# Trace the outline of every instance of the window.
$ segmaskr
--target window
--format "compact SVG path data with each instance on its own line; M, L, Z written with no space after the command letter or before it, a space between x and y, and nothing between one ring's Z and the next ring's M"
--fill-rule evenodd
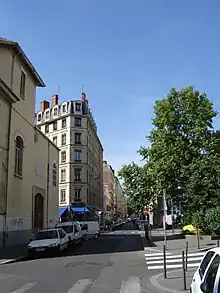
M62 128L65 128L66 126L66 119L62 119Z
M21 176L22 176L23 157L23 152L24 148L23 139L19 136L16 137L15 148L15 174Z
M60 202L63 202L61 203L66 202L66 191L67 190L63 189L62 188L60 198Z
M49 131L49 125L46 125L45 128L45 133L48 133Z
M61 154L61 161L62 163L66 162L66 151L62 151Z
M62 134L61 139L61 143L62 145L66 145L66 134Z
M48 111L46 111L46 119L49 119L50 115L50 112Z
M204 283L206 283L207 287L207 292L214 292L214 288L216 277L217 272L219 267L220 260L220 256L218 255L216 255L209 268L207 273L205 277Z
M213 251L209 251L204 258L200 266L199 271L199 272L201 279L203 278L205 271L214 254L214 252Z
M57 144L57 136L54 136L53 138L53 142L56 146Z
M75 111L81 111L81 103L75 103Z
M81 133L75 133L75 144L81 144Z
M81 161L81 150L75 150L75 161L79 161L77 162Z
M82 199L80 197L81 193L81 189L75 189L75 201L79 201Z
M38 122L41 121L41 117L42 118L41 114L38 114L38 120L37 118Z
M67 170L63 169L61 171L61 182L65 182L66 180L66 171Z
M58 112L58 109L56 107L54 110L54 116L57 116Z
M66 105L63 105L62 108L62 112L65 113L66 111Z
M54 122L53 125L53 130L57 130L57 122Z
M26 91L26 75L23 70L22 72L21 70L20 88L20 95L23 99L25 97Z
M76 224L74 224L74 233L75 233L79 232L77 228Z
M81 127L81 117L75 117L75 126L77 127Z
M57 184L57 166L55 162L53 165L52 180L53 178L53 186L56 186Z
M61 239L65 238L66 234L61 230L59 230L59 234L60 238Z
M75 168L75 181L81 181L81 169L79 168Z

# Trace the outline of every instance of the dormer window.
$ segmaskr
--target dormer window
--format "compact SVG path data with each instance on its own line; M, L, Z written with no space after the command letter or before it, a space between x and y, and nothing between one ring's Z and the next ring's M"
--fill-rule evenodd
M65 113L66 113L66 105L63 105L62 108L62 112Z
M54 116L57 116L58 112L58 109L56 107L54 110Z
M49 119L50 115L50 112L48 111L46 111L46 119Z
M38 122L40 122L42 118L42 115L40 114L38 114L38 119L37 117Z
M76 111L80 112L81 110L81 103L75 103L75 111Z

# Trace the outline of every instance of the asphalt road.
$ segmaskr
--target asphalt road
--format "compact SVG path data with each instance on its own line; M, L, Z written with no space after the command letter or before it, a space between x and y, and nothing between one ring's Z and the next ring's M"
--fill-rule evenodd
M26 292L31 293L118 293L145 293L154 292L153 288L149 287L149 272L146 267L142 242L140 236L141 232L133 230L131 226L127 225L121 230L104 234L97 240L92 240L86 241L83 245L66 252L61 257L31 260L0 266L0 293L22 293Z

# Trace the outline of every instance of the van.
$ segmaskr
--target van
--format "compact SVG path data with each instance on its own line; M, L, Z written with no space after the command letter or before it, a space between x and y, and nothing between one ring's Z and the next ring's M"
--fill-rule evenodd
M83 240L83 232L82 234L80 223L76 221L72 221L74 222L62 222L57 224L56 227L57 228L62 228L67 234L69 238L69 241L70 245L74 245L79 243L82 244Z
M88 239L92 239L92 238L96 240L99 238L100 234L100 229L99 222L95 221L83 221L81 222L80 220L80 225L84 232L83 233L88 236ZM87 227L87 231L86 229Z

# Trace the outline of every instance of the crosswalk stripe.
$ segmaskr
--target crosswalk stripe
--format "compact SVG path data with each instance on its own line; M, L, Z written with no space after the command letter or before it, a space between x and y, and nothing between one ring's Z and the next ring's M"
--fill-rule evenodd
M145 259L148 260L153 260L151 261L155 260L158 260L163 259L163 256L155 257L146 257L145 255ZM182 255L170 255L165 257L167 258L165 259L173 259L177 258L178 260L178 258L182 258ZM189 254L187 257L187 258L191 258L195 256L195 257L199 257L200 259L204 256L203 255L199 256L195 255L190 256Z
M156 260L156 257L160 257L163 256L163 253L151 253L153 254L149 253L151 254L145 254L145 257L151 257L151 255L153 259L155 257ZM176 254L166 253L166 258L171 258L178 257L176 258L182 257L182 254ZM204 256L205 254L205 252L201 252L197 253L191 253L187 254L188 258L190 256Z
M164 269L164 266L162 265L158 265L160 266L148 266L148 270L155 270ZM169 269L182 268L182 264L177 264L173 265L167 265L166 268ZM201 264L199 263L191 263L193 264L188 264L187 267L197 267Z
M141 293L141 288L140 281L139 277L131 277L126 281L122 281L122 283L120 293Z
M148 253L150 254L146 254L144 255L148 257L153 256L151 257L156 256L163 256L163 253ZM165 253L170 255L172 253Z
M13 293L25 293L26 292L36 285L36 283L27 283L26 285L19 289L12 292Z
M170 259L166 260L166 263L175 263L180 262L181 264L182 260L181 258L177 259ZM162 260L150 261L147 260L147 264L159 264L164 262L164 260L160 259ZM202 258L197 257L195 258L189 258L187 262L200 261L201 261Z
M93 281L92 279L81 279L77 281L73 286L73 287L69 289L67 293L82 293L86 290L92 285Z

